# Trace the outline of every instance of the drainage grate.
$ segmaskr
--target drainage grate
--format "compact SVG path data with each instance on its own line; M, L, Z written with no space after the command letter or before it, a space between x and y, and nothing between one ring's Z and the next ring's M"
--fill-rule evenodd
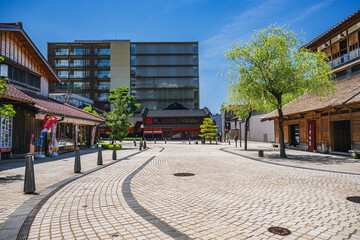
M116 237L120 237L119 236L118 234L112 234L111 238L112 236L112 238Z
M175 173L174 176L181 177L193 176L196 174L190 173Z
M291 233L291 231L285 228L281 227L271 227L267 230L270 232L274 234L280 235L283 236L290 235Z
M347 197L346 199L352 202L356 203L360 203L360 196L350 196L352 197Z

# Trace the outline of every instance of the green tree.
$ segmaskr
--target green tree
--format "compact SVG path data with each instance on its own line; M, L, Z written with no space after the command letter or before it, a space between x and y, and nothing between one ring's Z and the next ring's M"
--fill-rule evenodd
M140 104L136 104L134 101L134 97L128 94L131 88L128 87L119 87L115 89L110 89L110 93L109 100L112 105L113 110L110 112L104 114L105 118L107 119L106 124L112 130L108 134L113 144L117 140L121 140L128 135L128 129L132 127L132 123L128 120L133 116L135 110L140 107Z
M98 116L101 116L99 113L94 110L93 110L91 105L89 105L83 108L83 110L87 112L91 113Z
M211 139L215 138L217 129L217 127L210 118L204 118L203 123L204 124L200 125L200 130L201 134L199 134L199 136L205 139L209 139L211 144Z
M13 109L13 105L9 104L2 104L0 107L0 116L4 116L10 118L14 117L16 113L17 112ZM0 77L0 95L6 95L7 93L7 87L6 83L7 78L3 77ZM4 62L4 58L0 56L0 64L3 60Z
M264 111L277 110L279 118L280 157L286 158L283 127L283 114L282 107L287 103L308 92L317 96L327 96L333 93L335 88L331 80L332 70L326 63L327 59L326 55L320 51L314 52L300 47L303 43L297 34L289 29L289 27L280 27L272 25L270 27L254 32L249 42L245 43L240 41L235 43L231 49L225 52L225 57L230 62L223 74L227 80L232 91L236 92L240 102L247 99L251 102L252 106L259 111ZM246 100L243 104L247 104Z

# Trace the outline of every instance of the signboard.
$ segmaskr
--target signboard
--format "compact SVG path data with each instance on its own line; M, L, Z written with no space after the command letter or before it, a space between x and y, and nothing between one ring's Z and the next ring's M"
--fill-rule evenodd
M91 146L95 145L94 144L95 139L96 129L98 127L94 126L92 130L91 141Z
M9 152L13 151L12 150L12 136L13 122L12 118L2 117L1 118L0 138L0 153Z
M77 147L78 140L79 126L77 123L75 126L75 146Z
M316 148L316 141L315 137L316 129L316 122L315 120L312 120L308 121L308 151L314 151Z

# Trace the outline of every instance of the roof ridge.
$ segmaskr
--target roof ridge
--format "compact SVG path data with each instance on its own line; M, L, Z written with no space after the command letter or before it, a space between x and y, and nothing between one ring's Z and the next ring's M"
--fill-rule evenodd
M64 105L65 105L72 108L79 110L84 113L88 114L92 116L94 116L102 120L106 120L106 118L93 114L84 110L80 108L75 107L67 103L64 103Z

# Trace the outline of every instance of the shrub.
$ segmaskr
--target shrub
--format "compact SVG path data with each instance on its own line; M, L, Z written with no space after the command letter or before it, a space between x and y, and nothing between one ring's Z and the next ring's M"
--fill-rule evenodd
M113 149L113 144L101 143L98 144L101 145L103 149ZM122 145L118 144L116 144L116 148L117 150L121 150L122 149Z

